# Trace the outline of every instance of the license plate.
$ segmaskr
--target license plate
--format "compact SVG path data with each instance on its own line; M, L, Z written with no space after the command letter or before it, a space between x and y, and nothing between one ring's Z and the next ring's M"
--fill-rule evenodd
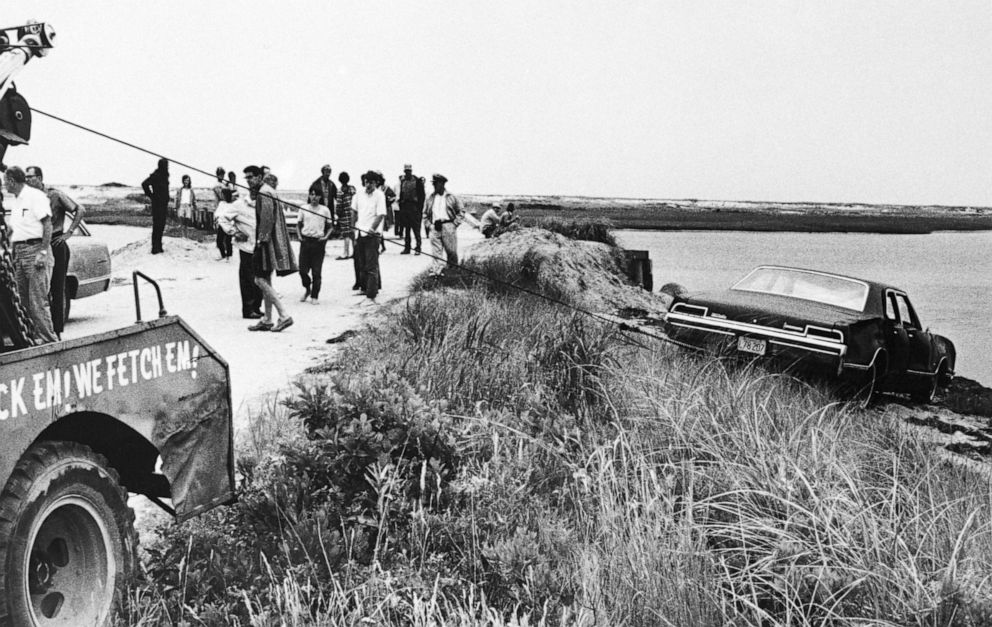
M737 345L737 349L742 352L750 353L758 355L765 355L767 345L766 340L746 337L738 337Z

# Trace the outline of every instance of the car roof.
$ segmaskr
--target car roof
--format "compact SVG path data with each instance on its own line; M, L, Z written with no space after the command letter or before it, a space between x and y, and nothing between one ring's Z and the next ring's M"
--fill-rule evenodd
M761 269L777 269L788 270L811 273L861 282L868 285L871 291L882 291L889 289L899 292L904 292L904 290L889 284L880 283L876 281L816 269L805 268L794 266L789 266L769 264L762 264L754 268L744 275L744 278L756 270Z

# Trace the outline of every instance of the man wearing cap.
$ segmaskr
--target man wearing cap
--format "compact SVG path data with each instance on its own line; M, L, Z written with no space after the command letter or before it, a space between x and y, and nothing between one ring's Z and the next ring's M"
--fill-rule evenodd
M319 197L319 204L328 207L334 207L337 194L337 187L331 178L332 170L330 164L324 164L321 169L321 175L311 185L307 193L315 191Z
M464 219L464 212L461 203L457 197L447 192L445 187L447 179L444 175L435 173L432 177L434 192L425 200L423 222L426 231L429 235L434 259L430 274L439 275L444 269L443 253L449 267L457 266L458 262L457 239L457 228Z
M5 172L6 190L12 195L4 208L10 213L7 219L7 229L12 246L15 280L21 303L35 326L35 342L48 343L57 341L52 323L49 301L50 282L53 271L54 261L51 249L52 226L50 201L44 192L26 185L27 178L24 170L14 165Z
M425 198L425 182L423 177L417 177L413 175L411 164L404 164L404 174L399 177L398 192L398 212L397 221L400 228L400 235L404 241L404 248L401 254L411 254L411 231L415 238L416 245L415 254L420 255L422 245L420 224L423 218L422 211Z
M364 190L357 192L353 198L353 211L356 216L354 228L356 232L355 256L358 285L365 293L367 303L376 304L376 298L381 285L379 265L379 249L382 226L386 216L386 201L384 192L379 187L379 175L370 170L363 177Z
M50 281L50 307L54 333L59 337L64 330L65 316L65 282L70 256L70 250L67 241L74 233L79 226L86 209L60 190L44 186L42 169L37 166L29 166L26 170L26 184L45 193L50 201L52 228L51 244L53 259L53 271ZM67 229L65 225L67 213L71 219Z

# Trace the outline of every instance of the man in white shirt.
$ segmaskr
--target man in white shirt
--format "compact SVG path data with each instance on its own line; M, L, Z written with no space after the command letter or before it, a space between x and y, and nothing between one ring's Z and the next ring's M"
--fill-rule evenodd
M307 302L309 297L311 304L318 304L318 298L322 282L322 266L326 251L326 245L333 229L333 221L330 209L321 203L321 192L311 186L309 193L309 203L307 207L300 207L297 228L300 238L300 244L298 264L300 277L305 291L300 302Z
M53 326L49 303L49 289L54 266L54 258L51 251L52 226L50 201L44 192L26 185L26 174L20 167L15 166L8 168L5 177L5 186L11 196L5 204L10 213L7 219L7 228L13 251L15 279L21 304L35 326L34 340L38 343L46 343L58 341Z
M500 222L501 217L498 212L501 208L500 203L496 202L483 214L480 220L480 229L484 237L488 239L493 237Z
M356 215L355 227L356 235L355 254L358 283L367 298L363 304L376 304L376 297L381 286L381 279L379 265L379 249L383 223L387 215L386 202L384 192L378 188L380 175L370 170L363 176L364 190L355 194L352 201L353 211Z
M26 184L43 192L48 196L51 207L53 272L50 282L50 308L54 333L60 338L65 326L66 296L66 276L71 255L67 242L80 226L86 208L63 192L45 185L41 167L29 165L26 169Z
M261 291L254 281L252 264L256 235L256 220L254 207L248 205L244 198L233 199L233 188L227 187L221 190L222 200L218 205L214 215L219 227L236 243L240 255L239 280L242 308L242 317L246 319L260 319L264 315L260 310L263 299Z

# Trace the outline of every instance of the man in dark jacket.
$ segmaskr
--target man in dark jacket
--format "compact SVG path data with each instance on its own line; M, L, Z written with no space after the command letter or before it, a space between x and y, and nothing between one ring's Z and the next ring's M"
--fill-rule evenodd
M143 193L151 199L152 218L153 220L151 241L152 245L151 254L158 254L163 252L162 243L162 237L164 232L170 196L169 189L168 159L162 158L158 162L158 168L142 182Z
M410 254L411 248L411 230L414 235L416 243L415 254L419 255L421 251L421 234L420 225L423 218L422 212L425 198L425 185L424 178L413 175L411 164L404 164L404 175L399 177L399 183L397 188L399 209L397 219L398 224L402 230L401 235L404 240L404 248L401 254Z
M331 178L332 170L331 165L325 164L321 169L321 176L312 183L308 191L315 191L320 199L320 204L329 208L335 207L337 195L337 187ZM332 213L332 220L334 218Z

